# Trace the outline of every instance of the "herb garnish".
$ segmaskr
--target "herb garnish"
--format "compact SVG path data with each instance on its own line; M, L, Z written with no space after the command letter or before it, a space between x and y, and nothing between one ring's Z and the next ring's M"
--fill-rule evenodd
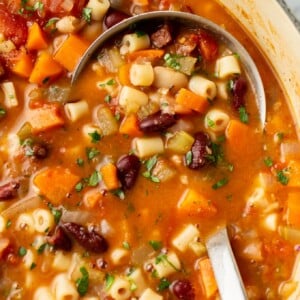
M152 173L153 169L157 163L157 155L153 156L144 162L145 166L146 166L146 170L142 175L146 178L151 180L152 182L159 183L160 181L158 177L152 175Z
M119 198L119 199L124 200L125 198L125 194L123 190L121 189L115 189L117 190L113 190L111 193Z
M86 153L88 160L92 160L93 159L100 154L100 151L98 149L94 148L86 148Z
M97 186L101 179L101 175L98 171L94 171L88 179L88 186L92 186L93 187Z
M82 167L84 164L84 160L81 158L77 158L76 163L78 166Z
M150 246L156 251L160 250L162 247L162 242L160 241L150 240L149 243Z
M171 283L167 278L161 278L158 286L157 290L160 292L168 288L170 288L168 287L172 284Z
M245 107L241 106L243 107L240 107L238 111L239 113L239 117L241 121L242 122L246 124L249 122L249 117Z
M268 167L272 167L273 165L273 161L271 157L265 157L264 160L265 165Z
M21 246L20 246L18 250L18 254L20 257L24 257L27 253L27 249L25 247Z
M0 108L0 119L4 117L6 114L7 113L5 109L4 108Z
M164 55L164 59L167 66L176 70L180 70L181 66L178 60L181 56L180 56L176 54L173 54L167 53Z
M85 267L81 267L80 270L82 277L78 278L76 282L77 290L80 295L80 296L84 296L87 293L89 285L89 274L86 268Z
M289 181L289 177L287 175L287 169L282 169L284 170L279 170L277 173L277 180L283 185L287 185Z
M226 178L222 178L222 179L218 181L214 184L212 186L213 189L216 190L228 184L229 180Z
M105 289L108 290L109 290L113 283L115 279L114 275L110 274L107 273L105 276Z
M96 130L93 132L87 134L91 137L91 142L94 143L98 143L101 139L102 138L98 131Z
M91 20L92 8L86 7L84 9L83 7L82 13L82 17L89 25L91 22Z

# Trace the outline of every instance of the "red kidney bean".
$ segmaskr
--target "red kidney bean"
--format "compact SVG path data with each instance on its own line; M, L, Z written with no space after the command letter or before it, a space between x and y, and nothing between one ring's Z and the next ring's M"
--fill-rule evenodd
M123 20L129 17L128 15L122 12L112 9L110 9L106 15L104 19L104 23L107 29L117 24Z
M185 157L185 162L188 167L192 169L199 169L211 162L207 159L207 157L210 153L211 140L208 134L204 132L197 132L194 136L195 140L192 146L191 150L192 156L191 161L187 161L187 157Z
M231 90L233 96L232 101L232 105L235 110L240 110L238 109L245 106L245 95L247 91L247 83L245 79L241 77L236 77L238 78L233 79L232 90L232 92Z
M61 226L57 226L54 233L51 237L48 238L48 242L53 245L56 249L60 249L66 251L70 251L72 248L72 242L64 230Z
M130 155L125 155L121 157L120 158L117 162L116 167L117 165L117 169L118 177L119 179L122 184L123 188L128 189L132 188L137 178L140 169L141 163L138 157L132 154Z
M71 223L64 223L64 227L71 236L83 247L88 251L90 251L96 253L102 253L107 251L108 249L108 244L105 238L93 230L90 231L86 228L85 227L75 223L69 222Z
M170 287L171 292L179 299L184 300L194 300L195 298L195 294L194 289L190 281L184 279L182 280L177 280L172 283Z
M158 132L162 132L176 123L175 115L159 112L148 116L139 122L139 129L145 133Z
M13 180L9 182L0 186L0 201L7 200L9 200L15 197L20 186L20 184L18 181L14 180Z

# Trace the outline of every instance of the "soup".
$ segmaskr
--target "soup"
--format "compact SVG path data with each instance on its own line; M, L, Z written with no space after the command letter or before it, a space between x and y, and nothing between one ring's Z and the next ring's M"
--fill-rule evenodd
M2 299L220 299L205 245L205 239L219 228L227 226L234 251L249 299L297 299L300 287L298 283L300 228L298 205L300 161L299 145L282 92L271 71L255 47L222 7L211 1L202 1L201 6L195 1L141 1L127 2L123 10L135 14L152 10L180 10L196 13L224 26L243 43L257 64L265 86L268 112L266 126L261 125L254 95L238 55L207 31L164 22L145 27L130 28L105 45L90 62L74 86L69 85L71 74L89 44L106 28L125 18L125 14L111 9L106 1L86 1L41 2L37 1L7 2L0 6L2 40L0 44L1 70L0 121L1 144L0 225L0 294Z

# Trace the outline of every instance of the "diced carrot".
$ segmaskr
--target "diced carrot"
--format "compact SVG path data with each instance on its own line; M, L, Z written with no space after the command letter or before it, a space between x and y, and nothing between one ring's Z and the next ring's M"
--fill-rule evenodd
M142 134L142 133L139 128L138 123L138 119L136 115L137 114L131 114L127 116L125 116L125 117L121 123L119 128L119 132L122 134L126 134L132 136L141 136Z
M33 181L36 186L39 190L41 195L45 196L46 198L50 200L52 204L57 205L61 204L63 200L67 195L67 194L71 192L75 185L80 179L77 175L74 174L68 169L59 166L54 167L43 170L34 177Z
M295 192L297 191L288 193L287 202L287 220L288 224L297 228L300 229L300 192Z
M290 160L288 164L288 168L289 178L288 186L292 188L300 188L300 162L295 160ZM300 220L299 221L300 223Z
M89 45L87 41L84 40L78 36L76 35L72 34L68 36L68 37L62 44L55 54L54 59L69 71L73 71L82 56L87 49Z
M12 68L12 72L22 77L27 78L29 77L32 71L33 67L33 63L32 58L29 54L21 52L19 57L15 63Z
M28 50L39 50L46 49L48 46L48 44L43 32L38 23L34 22L30 27L28 31L28 36L26 46Z
M153 60L161 58L164 55L164 51L159 49L148 49L146 50L140 50L130 53L127 54L127 57L128 61L134 61L138 58L143 57L141 58L146 58L152 61Z
M177 94L175 99L176 103L188 109L190 109L196 111L200 113L205 113L208 108L209 104L209 103L206 98L200 96L184 88L181 88Z
M133 1L135 5L141 6L145 6L149 5L149 1L147 0L135 0Z
M118 75L119 80L122 85L129 86L131 85L130 76L130 72L131 64L124 64L119 68Z
M211 263L208 257L206 257L206 258L198 260L196 268L199 272L199 282L202 287L204 295L206 296L206 299L209 299L216 294L218 289L217 286Z
M31 124L32 128L32 133L35 134L55 128L64 125L65 122L63 118L60 114L60 111L59 106L53 103L54 104L48 104L38 108L29 110L29 123Z
M50 54L46 52L41 52L36 61L33 69L29 79L29 82L33 83L42 84L48 83L50 81L57 77L62 73L63 69L60 64L59 64L54 60Z
M231 153L235 155L244 155L249 152L249 140L251 140L251 133L248 126L239 121L232 119L229 123L226 129L225 133L226 139L226 143L227 145L230 149L229 153Z
M187 188L181 197L177 205L178 213L190 216L210 217L216 214L217 213L217 209L215 205L208 199L201 194L194 190Z
M112 190L116 189L120 187L119 181L117 175L117 170L116 166L112 163L109 163L101 167L101 172L102 178L108 190Z

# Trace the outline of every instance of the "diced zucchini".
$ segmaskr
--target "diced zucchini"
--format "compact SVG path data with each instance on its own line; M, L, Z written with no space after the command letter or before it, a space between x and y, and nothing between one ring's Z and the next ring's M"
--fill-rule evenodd
M5 82L1 84L1 87L4 93L4 103L7 108L10 108L18 106L18 100L16 95L16 91L13 82Z
M175 132L175 134L169 138L168 139L166 144L166 148L171 151L178 154L184 154L188 152L191 148L194 142L194 138L191 135L184 131L177 131L179 132Z

